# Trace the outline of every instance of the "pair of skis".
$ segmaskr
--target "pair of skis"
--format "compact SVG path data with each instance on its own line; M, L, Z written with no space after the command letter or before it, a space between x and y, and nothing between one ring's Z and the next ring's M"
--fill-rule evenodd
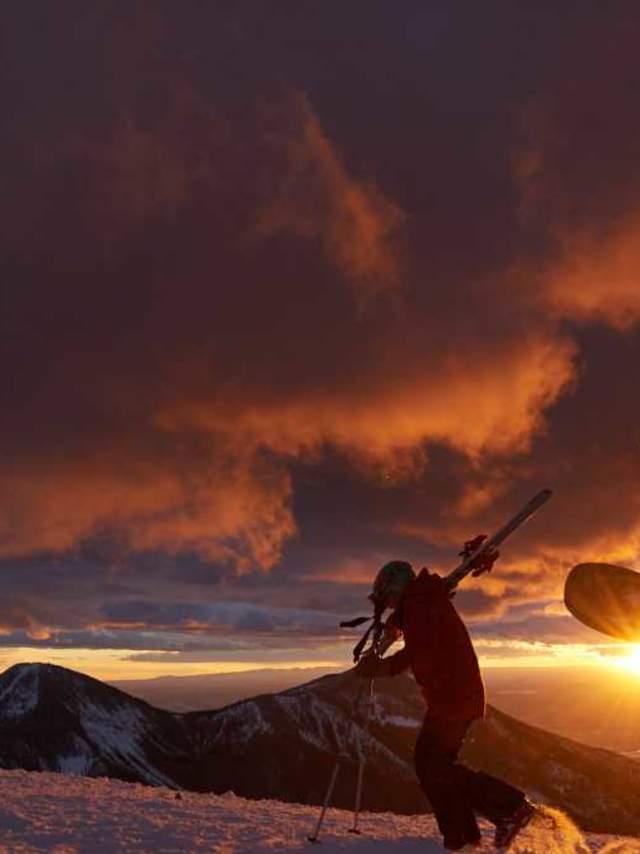
M496 549L500 545L518 528L544 505L552 495L552 490L545 489L536 494L529 502L492 536L485 540L473 551L464 557L462 561L444 580L452 596L460 582L476 568L476 562L485 552ZM383 636L384 625L376 619L369 649L363 653L362 648L369 632L365 636L357 648L356 660L363 654L371 653L382 656L392 641L386 642ZM331 800L340 765L340 759L338 757L335 763L321 810L312 835L307 837L310 842L320 842L319 836L326 812ZM353 828L349 832L360 833L358 827L364 767L364 749L361 741ZM370 714L373 701L373 678L369 682L369 699L367 719L364 734L365 738L369 730ZM350 624L357 625L361 620L355 620Z
M537 494L497 532L487 540L483 541L477 549L463 559L461 564L446 577L445 581L448 588L453 591L464 578L473 571L475 561L486 551L495 549L503 542L519 527L545 504L553 494L551 490L545 489Z

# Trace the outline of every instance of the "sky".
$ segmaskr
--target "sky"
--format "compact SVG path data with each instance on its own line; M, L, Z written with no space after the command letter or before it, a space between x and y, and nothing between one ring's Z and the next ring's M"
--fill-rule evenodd
M49 659L107 678L347 663L354 638L336 625L367 610L366 596L379 565L396 557L446 574L465 539L496 528L542 487L555 490L551 502L506 545L492 576L467 582L456 600L487 666L613 661L628 652L570 618L562 606L562 586L570 566L587 559L640 568L640 405L636 387L640 341L640 93L636 72L640 11L634 2L527 4L406 0L400 6L374 0L188 3L60 0L57 4L10 4L4 15L2 54L0 369L0 664Z

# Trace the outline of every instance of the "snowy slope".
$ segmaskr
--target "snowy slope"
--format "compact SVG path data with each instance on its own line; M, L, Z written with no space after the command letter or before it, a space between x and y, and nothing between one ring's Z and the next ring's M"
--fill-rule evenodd
M150 706L98 681L66 669L49 665L29 664L14 666L0 676L0 767L33 770L50 770L95 776L109 776L156 785L173 786L181 765L189 765L190 743L178 717Z
M0 768L80 774L218 794L231 790L244 797L314 804L321 802L337 752L343 760L334 795L336 807L352 805L359 751L366 749L367 771L363 794L364 809L421 815L427 806L413 771L412 752L424 705L414 682L408 677L378 681L369 732L364 731L363 708L353 705L360 683L349 673L328 676L274 695L265 695L218 710L181 715L162 711L94 679L51 665L18 665L0 675ZM464 759L471 765L497 775L525 789L536 800L564 809L584 828L597 833L640 834L640 763L607 751L586 747L491 710L486 721L474 727L465 744Z
M239 703L215 713L185 715L202 732L205 788L220 792L228 788L244 796L316 803L321 801L336 751L345 757L335 790L335 804L344 807L350 804L355 783L359 750L364 747L367 757L367 782L363 794L365 806L373 810L390 810L400 813L420 813L424 808L424 796L417 785L412 760L416 734L424 713L424 701L410 676L378 680L369 734L363 732L363 709L353 704L359 687L351 673L345 673L322 678L275 695L268 695ZM496 775L528 791L537 800L566 810L580 825L594 832L640 834L640 764L611 752L585 746L520 722L492 708L485 721L472 727L462 753L469 765Z
M49 773L0 770L0 851L10 853L53 852L57 854L171 854L205 851L226 854L316 851L305 839L317 820L316 808L272 801L247 801L232 794L218 795L181 793L159 787L153 788L113 780L70 777ZM396 851L406 854L443 854L434 820L428 816L399 816L392 814L362 814L361 821L362 837L348 834L352 814L331 809L327 816L321 851L325 854L348 852L355 854L382 854ZM529 830L512 849L512 854L639 854L640 841L620 837L584 836L562 815L553 828L543 822ZM482 852L491 852L491 827L484 825Z

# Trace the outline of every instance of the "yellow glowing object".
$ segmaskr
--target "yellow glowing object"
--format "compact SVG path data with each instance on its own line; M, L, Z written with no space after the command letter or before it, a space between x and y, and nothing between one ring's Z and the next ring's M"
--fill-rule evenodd
M628 653L624 656L616 657L615 661L617 665L639 676L640 676L640 645L634 645Z

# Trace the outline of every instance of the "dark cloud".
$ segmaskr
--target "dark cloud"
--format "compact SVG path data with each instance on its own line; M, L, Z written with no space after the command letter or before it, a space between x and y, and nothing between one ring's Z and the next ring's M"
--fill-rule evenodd
M99 630L65 631L53 631L37 638L25 631L15 631L0 635L0 647L58 650L78 649L87 650L133 650L138 649L167 651L182 647L185 643L184 638L176 634L160 633L119 630L115 631ZM227 650L235 648L233 644L223 639L209 641L207 649Z
M102 608L103 624L111 629L130 626L139 628L199 634L260 634L334 636L338 634L338 618L335 614L318 612L302 608L282 608L256 605L234 601L219 601L204 605L188 603L162 604L145 601L125 601L106 605Z
M105 3L88 7L69 0L55 9L14 7L6 13L3 88L5 119L0 145L6 178L0 203L4 265L0 338L0 539L3 637L78 639L94 626L94 643L143 649L141 632L251 636L329 637L336 616L360 611L374 569L391 555L447 571L455 566L459 544L479 530L492 530L542 486L556 489L554 501L509 544L494 577L469 584L458 602L473 624L569 639L572 625L534 613L559 599L566 570L582 558L636 561L640 541L635 366L639 344L638 184L633 167L640 129L635 69L640 13L630 4L614 12L593 1L555 11L490 4L407 3L397 15L378 2L340 8L289 1L267 14L259 3L235 7L132 3L124 13Z

